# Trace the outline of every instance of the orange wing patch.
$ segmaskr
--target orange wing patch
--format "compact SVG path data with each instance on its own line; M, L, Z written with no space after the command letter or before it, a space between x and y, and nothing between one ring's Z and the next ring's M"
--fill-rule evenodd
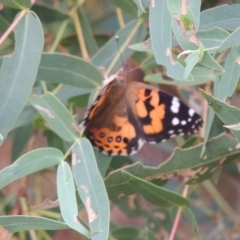
M165 115L165 104L160 104L160 97L158 91L147 89L139 89L138 92L139 99L136 105L137 116L143 119L143 130L145 134L156 134L160 133L163 129L163 125L162 120L164 119Z
M101 107L102 105L103 104L105 100L104 95L98 95L98 96L95 101L96 104L93 104L90 110L89 109L88 118L87 116L88 120L91 120L93 116L95 116L96 113L100 105ZM103 92L106 94L110 91L110 87L109 87Z
M93 140L96 147L102 151L110 155L118 155L116 154L128 155L130 150L129 149L129 144L132 140L136 138L137 134L135 129L133 125L129 122L127 116L123 117L116 115L115 114L113 121L114 125L111 129L107 127L101 128L93 128L89 130L92 140Z

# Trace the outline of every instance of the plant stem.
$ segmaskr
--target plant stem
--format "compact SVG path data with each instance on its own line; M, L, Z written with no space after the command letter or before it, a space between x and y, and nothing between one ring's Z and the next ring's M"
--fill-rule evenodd
M142 23L142 22L141 18L137 23L135 27L133 29L131 33L125 41L121 48L118 50L120 50L118 54L115 57L108 68L105 74L106 74L107 77L111 71L116 63L120 57L122 53L129 43L133 37L136 33Z
M75 25L77 36L80 46L82 54L83 59L88 60L90 59L90 57L87 50L86 45L83 34L80 22L78 15L78 13L76 10L72 15L73 20Z
M26 10L22 10L19 15L15 18L11 25L10 25L6 31L2 36L0 39L0 47L1 45L13 30L21 20L26 14L28 11L28 9L24 9Z
M174 240L174 237L176 233L177 229L180 219L182 211L182 208L180 207L177 212L174 222L171 233L169 239L170 240ZM189 188L189 185L185 185L183 191L182 196L185 197L187 196Z
M120 28L124 28L125 25L123 16L122 11L120 8L116 7L115 9L116 9L117 18L119 23Z

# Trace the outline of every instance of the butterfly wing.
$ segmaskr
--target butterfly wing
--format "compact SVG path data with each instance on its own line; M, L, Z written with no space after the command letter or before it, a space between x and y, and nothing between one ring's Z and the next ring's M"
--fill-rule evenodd
M149 86L144 84L144 88L137 88L138 101L136 103L136 116L138 116L138 121L141 122L143 139L147 142L152 143L157 143L162 142L168 139L177 135L188 135L193 133L197 131L202 125L202 119L193 109L188 107L187 105L177 98L157 89L146 87Z
M129 155L134 153L138 151L143 144L142 135L142 131L138 126L139 124L133 113L129 104L126 97L126 88L120 88L119 85L117 91L115 88L114 82L108 85L105 90L102 90L90 108L87 112L83 124L85 127L84 135L91 141L92 145L100 151L106 154L111 155Z
M202 124L202 119L196 112L177 98L146 84L134 82L128 82L119 80L115 80L104 87L86 114L83 123L85 127L84 133L91 142L95 148L104 153L110 155L130 155L135 153L140 149L144 142L155 143L162 142L177 135L183 135L190 134L198 130Z

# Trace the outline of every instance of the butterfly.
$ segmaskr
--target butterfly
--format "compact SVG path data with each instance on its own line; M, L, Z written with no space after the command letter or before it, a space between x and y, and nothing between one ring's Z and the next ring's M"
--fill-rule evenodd
M139 151L139 150L145 142L152 144L163 142L177 135L188 135L197 132L203 123L202 118L191 108L176 97L162 91L157 88L141 82L127 81L122 69L111 77L105 80L102 88L90 107L86 111L83 121L81 125L84 129L84 134L90 141L94 147L101 152L108 155L131 155Z

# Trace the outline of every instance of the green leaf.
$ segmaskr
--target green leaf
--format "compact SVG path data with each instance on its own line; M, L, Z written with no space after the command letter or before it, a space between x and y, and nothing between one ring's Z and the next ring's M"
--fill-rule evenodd
M52 23L58 21L62 21L70 18L71 17L67 14L62 12L57 9L53 8L51 5L41 4L34 4L31 8L31 10L35 12L43 23Z
M17 119L12 129L13 129L24 126L28 124L31 124L38 115L38 113L35 109L35 108L30 105L26 105L28 106L25 106L20 115Z
M205 125L204 140L201 154L201 158L203 155L205 150L205 146L208 140L211 135L210 135L212 131L214 124L214 111L210 108L208 108L207 119ZM213 94L216 95L217 95L217 91L219 83L219 78L221 77L217 75L213 86Z
M183 211L184 215L188 218L188 222L193 226L196 237L197 240L201 239L200 238L198 227L198 225L193 213L192 212L189 208L184 208Z
M189 206L190 202L186 199L180 195L166 189L160 187L135 176L131 174L126 171L122 171L123 176L125 176L128 181L130 185L136 192L140 194L148 201L157 206L164 207L169 207L174 206L185 207Z
M189 30L193 28L193 27L197 30L199 25L199 21L200 7L201 1L197 0L198 1L188 1L188 4L186 4L175 1L171 2L167 1L168 6L170 13L172 17L172 26L175 37L176 38L178 43L184 51L185 50L193 50L197 49L197 45L194 43L190 41L190 35L186 32Z
M192 52L191 55L190 53L186 59L185 58L186 66L184 72L183 78L186 79L187 79L193 69L198 62L199 62L200 58L200 57L197 51Z
M238 28L227 37L221 44L217 50L219 52L225 51L226 49L239 46L240 44L240 27Z
M192 71L192 73L191 73L194 79L194 81L186 81L170 80L172 81L163 79L162 74L158 73L156 74L146 75L144 78L145 81L150 82L163 84L168 85L181 86L185 86L200 85L208 82L215 79L215 75L212 71L212 70L201 67L195 67Z
M189 75L188 79L184 79L184 67L178 62L174 60L172 54L171 50L172 42L172 29L171 27L172 23L172 19L168 9L166 0L161 1L155 1L155 5L152 7L150 7L149 20L149 26L152 48L157 64L164 65L167 69L167 74L168 76L177 80L186 80L193 81L192 75Z
M14 131L13 143L12 150L12 154L11 158L12 162L16 160L20 155L28 141L33 132L34 129L32 124L28 124L30 125L25 125L16 129L15 133Z
M34 107L41 115L45 120L53 131L66 141L70 142L74 142L78 137L78 136L74 127L74 123L76 125L75 121L68 110L65 107L53 94L49 93L46 94L41 96L34 96L30 98L30 102Z
M206 48L211 48L220 46L225 39L229 36L229 33L225 30L221 28L215 27L215 28L208 30L204 31L200 31L197 33L197 37L202 43L205 47ZM213 52L216 52L216 50L210 50L211 54Z
M136 5L132 2L134 1L124 0L119 1L117 0L110 0L110 1L114 6L119 8L128 13L134 16L138 16L137 8Z
M9 166L0 171L0 189L12 182L20 178L35 172L60 163L63 159L63 155L59 150L51 148L42 148L40 149L34 150L22 156L12 164Z
M240 49L237 47L233 47L229 52L226 58L224 65L224 72L221 76L219 80L219 82L217 86L215 97L221 100L226 100L227 97L231 97L234 93L237 87L238 81L239 83L240 71L240 67L238 63L236 61L238 57L239 59L240 53Z
M150 4L150 0L134 0L132 1L136 4L138 11L138 16L143 15L141 14L146 13L146 9L149 5Z
M0 225L6 229L11 233L17 232L23 230L52 230L67 229L68 227L65 223L58 221L42 217L30 216L18 216L13 215L9 216L1 216L0 219Z
M84 38L85 41L89 52L91 56L95 54L98 50L98 47L93 34L89 20L86 13L83 8L79 8L79 18L81 25Z
M139 239L140 232L139 229L132 227L121 227L114 229L111 234L111 236L113 239L122 240L132 239L136 240Z
M57 53L51 54L46 54L45 52L42 56L37 76L37 80L42 80L53 83L61 83L79 87L84 88L93 88L98 87L103 79L102 73L92 64L78 57L67 55Z
M0 4L1 3L9 7L19 9L23 9L30 8L31 4L31 1L29 0L0 0Z
M103 154L100 152L96 150L94 150L94 152L98 168L100 173L103 178L105 177L108 169L111 163L112 157L113 156L108 156Z
M108 239L109 231L110 211L109 202L104 183L102 178L97 167L96 161L92 147L89 141L85 138L81 138L79 142L74 146L73 150L72 161L73 173L79 195L85 206L88 214L89 223L90 227L90 231L97 234L92 236L92 240L100 239L103 240Z
M54 132L50 130L45 130L44 134L46 137L47 143L49 147L52 147L58 149L64 153L67 152L69 146L67 146L66 142L62 139Z
M145 233L146 231L147 240L157 240L158 239L155 233L152 229L148 228L146 228Z
M68 101L68 103L74 106L79 107L86 107L88 105L89 95L91 94L87 93L89 94L85 94L78 96L71 97Z
M0 32L3 33L7 30L10 25L9 21L1 14L0 15ZM14 35L12 32L8 37L10 39L12 40L10 41L14 41ZM4 46L0 46L3 48L4 50ZM0 67L1 69L1 65L0 63ZM3 10L2 8L1 12Z
M240 5L238 4L235 4L231 5L223 5L208 9L200 13L200 25L199 30L208 30L217 27L229 30L234 30L238 28L239 27L240 15L239 16L240 9Z
M224 72L224 70L221 66L221 64L220 66L216 60L214 60L214 59L210 54L209 52L205 51L202 59L200 63L202 65L212 70L216 70L222 72Z
M189 36L187 39L186 36L186 29L182 29L181 26L177 20L178 19L173 18L172 21L173 28L174 34L178 43L184 51L185 50L195 50L199 47L197 45L189 40ZM181 19L180 21L182 21Z
M16 45L14 55L4 57L0 73L0 103L1 101L0 110L0 136L1 140L5 139L9 131L10 131L25 105L30 94L35 80L43 46L43 35L40 21L33 12L29 11L26 15L16 27L14 32L16 39Z
M72 103L71 101L81 96L81 100L83 98L85 102L85 100L83 96L89 95L92 91L92 89L88 88L80 88L68 85L64 85L56 94L55 96L65 105L67 105L69 102L70 104ZM81 106L83 105L82 103Z
M202 90L201 91L205 98L208 102L211 107L217 115L225 125L234 125L239 123L240 121L240 109L237 108L229 105L209 95ZM230 128L231 131L240 142L240 131L234 130Z
M66 224L71 228L82 234L88 238L90 237L90 234L86 228L82 225L78 219L78 210L75 191L75 187L71 170L69 166L66 162L62 162L58 167L57 174L57 190L60 208L62 216Z
M193 20L194 20L194 26L196 30L197 33L198 31L198 30L200 22L200 12L201 4L201 0L189 0L187 4L189 8L190 13L191 12Z
M113 64L113 65L110 70L111 70L109 74L112 74L123 64L122 61L124 62L135 52L131 49L127 48L128 45L134 44L134 43L143 41L145 39L147 32L146 26L143 24L141 20L134 20L130 22L129 22L124 28L115 33L115 35L97 52L92 58L92 63L96 65L96 66L108 68ZM120 37L117 44L116 40L115 36L116 36ZM118 46L119 43L119 48Z
M137 51L145 52L152 51L151 40L152 39L148 39L143 42L134 44L133 44L127 47L129 47L129 48L134 50Z
M144 166L140 163L136 163L113 172L108 175L105 180L105 184L107 188L108 194L110 199L117 198L120 194L129 195L135 192L130 185L122 173L123 170L138 177L149 181L158 180L158 184L165 184L169 180L175 177L180 176L188 179L186 184L194 184L205 180L211 177L213 173L226 164L234 160L239 156L240 150L237 140L224 134L208 141L206 145L206 149L203 157L201 157L201 153L203 144L198 145L187 149L176 148L170 158L157 167L150 167Z

